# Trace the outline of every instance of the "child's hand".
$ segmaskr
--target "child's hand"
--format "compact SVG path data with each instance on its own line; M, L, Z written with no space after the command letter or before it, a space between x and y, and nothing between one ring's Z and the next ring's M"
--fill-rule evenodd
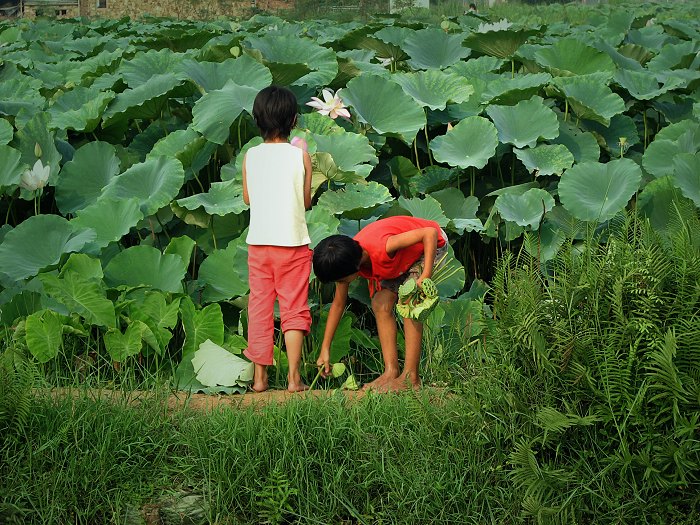
M322 349L319 356L317 360L317 366L321 367L321 375L325 378L331 375L330 354L329 349Z

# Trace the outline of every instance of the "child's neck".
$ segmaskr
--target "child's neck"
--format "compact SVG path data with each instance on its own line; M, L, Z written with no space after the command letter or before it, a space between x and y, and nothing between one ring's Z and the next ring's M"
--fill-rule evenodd
M289 138L285 137L281 137L277 136L279 137L275 137L269 138L264 140L264 143L269 143L267 144L276 143L287 143Z

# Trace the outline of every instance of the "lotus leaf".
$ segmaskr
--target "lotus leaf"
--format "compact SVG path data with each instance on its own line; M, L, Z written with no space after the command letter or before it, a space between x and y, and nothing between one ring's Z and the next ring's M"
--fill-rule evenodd
M50 274L41 274L39 277L47 294L67 307L71 313L76 313L85 319L89 324L111 328L115 328L115 311L113 302L107 298L101 281L87 278L74 271L63 271L61 277Z
M316 150L322 152L328 152L332 157L334 162L340 170L360 174L363 178L367 176L371 167L363 163L377 164L376 151L370 144L366 136L349 132L339 132L328 135L323 135L312 133L311 136L316 144Z
M678 188L674 184L675 180L670 176L655 179L645 185L637 199L637 209L644 217L648 218L651 226L655 231L660 232L668 229L670 225L674 224L678 211L679 206L694 205L691 201L685 199Z
M191 238L185 235L172 238L164 251L165 254L173 254L177 255L181 258L184 270L186 270L190 263L193 251L197 243Z
M633 119L626 115L620 114L612 117L608 127L594 121L586 121L584 127L602 139L604 145L612 157L619 157L627 152L628 149L640 143L640 138L638 134L637 127Z
M197 350L202 342L209 340L219 345L223 344L224 338L224 328L222 312L219 304L211 304L198 311L189 297L184 297L180 304L180 313L186 338L183 347L183 362Z
M537 29L529 29L503 28L482 26L479 31L470 34L464 41L464 45L472 49L484 54L503 59L510 59L522 45L531 37L537 35L540 31Z
M592 120L608 126L612 117L623 112L625 108L623 99L597 80L593 78L581 77L560 77L554 79L554 83L571 105L572 109L579 118Z
M496 127L489 121L482 117L475 116L465 118L444 135L434 138L430 143L430 147L436 160L454 166L464 168L473 167L480 169L484 167L490 158L494 156L498 142Z
M438 201L430 195L426 195L423 199L417 198L408 199L404 197L399 197L398 202L399 206L407 211L413 216L437 222L442 227L446 227L450 221L445 215Z
M136 198L129 198L117 200L103 197L94 203L76 212L76 216L70 223L81 228L90 228L95 231L96 237L86 248L94 247L98 249L106 246L111 242L119 240L131 230L144 216L140 209L140 201Z
M463 38L460 34L451 35L437 28L426 28L408 34L400 47L410 56L408 63L413 69L443 69L456 63L469 56L472 50L462 45Z
M552 139L557 137L559 132L559 126L556 115L553 111L544 105L542 99L534 96L532 100L518 102L516 106L502 106L492 105L487 108L487 112L493 121L498 131L499 142L510 143L519 148L525 146L534 147L539 139Z
M242 182L239 180L231 180L224 182L212 183L207 193L198 194L185 198L176 201L178 206L191 210L195 210L201 206L208 214L222 216L230 213L239 214L249 208L243 201L243 193Z
M8 146L0 145L0 195L3 187L11 187L20 185L20 179L27 166L21 162L21 153L18 151Z
M43 166L50 166L50 170L49 185L54 185L56 176L59 171L59 164L62 158L56 147L55 134L49 130L49 114L45 112L35 114L30 121L21 129L17 131L16 135L17 149L22 153L22 162L30 166L34 165L37 159L41 159Z
M124 333L117 329L110 329L103 337L105 347L112 360L116 362L124 362L129 357L139 354L141 351L144 337L149 330L146 324L140 321L132 320Z
M174 53L171 49L166 48L157 51L152 49L144 52L139 52L129 60L123 60L120 66L119 70L126 84L132 89L147 83L155 76L166 75L173 75L174 79L183 80L186 78L182 68L183 54Z
M226 249L212 251L202 263L199 270L199 281L205 286L202 297L202 301L209 302L227 300L246 295L249 289L248 283L247 246L242 237L237 240L229 243Z
M529 254L543 263L554 259L566 239L564 231L551 221L545 220L537 232L525 232L523 245Z
M565 146L572 154L576 163L591 162L598 162L600 155L600 149L595 137L589 132L585 132L567 122L560 120L559 125L559 134L557 138L550 141L554 144L560 144Z
M41 363L45 363L51 360L57 356L63 340L62 322L60 315L50 310L44 310L31 314L26 318L25 327L26 334L25 339L30 353Z
M571 167L574 162L574 157L570 151L563 145L558 144L554 145L539 145L534 148L520 149L514 149L514 153L525 166L530 173L534 173L535 176L556 175L561 175L563 171Z
M206 386L212 387L217 386L235 386L242 376L246 377L250 377L250 371L253 367L253 363L242 359L233 354L227 350L208 339L201 343L191 359L192 365L195 371L197 380Z
M168 254L163 254L155 248L145 245L129 247L113 257L105 269L105 280L112 287L123 285L134 287L143 286L149 286L155 289L176 293L182 292L182 282L185 272L181 259L178 255Z
M585 221L605 222L613 217L625 207L633 195L638 191L642 177L641 168L635 163L628 159L612 160L606 164L594 163L588 163L578 164L565 172L560 181L558 189L560 199L563 206L576 218Z
M396 74L391 78L403 88L404 92L410 96L421 105L433 110L444 109L449 102L458 103L466 101L474 91L472 86L465 83L462 77L453 73L448 73L434 69L413 73Z
M253 102L259 90L252 87L239 85L231 79L222 89L209 92L196 102L193 111L193 122L192 127L212 142L222 144L228 139L230 127L243 110L252 113Z
M366 184L348 184L342 189L335 191L327 191L322 194L318 201L318 205L326 209L332 214L345 214L360 218L365 217L372 209L381 204L392 201L392 197L388 189L385 186L373 181Z
M700 139L700 133L696 135L693 130L688 130L675 140L669 140L657 137L648 147L645 152L643 158L643 168L657 178L674 174L674 167L672 159L675 159L679 154L686 153L692 154L700 149L700 145L697 140Z
M620 69L614 74L614 80L629 92L631 96L638 100L650 100L678 87L683 84L683 80L676 77L669 77L661 87L656 75L648 71L633 71Z
M647 67L650 71L662 71L690 66L697 53L696 43L688 41L675 44L667 44L663 46L656 56L648 62Z
M177 130L170 133L161 139L151 148L146 157L168 156L177 158L182 164L185 169L190 168L195 160L198 154L203 148L207 141L197 132L193 128L188 128L183 130Z
M673 184L679 188L684 196L692 200L696 206L700 207L700 153L679 153L673 160Z
M132 89L128 89L117 95L108 106L103 114L102 128L115 124L119 120L126 120L134 118L154 118L159 117L167 95L182 83L182 78L170 73L149 76L147 81Z
M100 91L95 88L87 88L78 86L58 97L48 110L51 116L51 128L56 129L69 129L86 132L92 132L98 125L103 112L115 95L112 91Z
M0 118L0 146L3 146L9 143L12 139L14 134L14 130L12 125L4 118ZM1 169L0 173L2 173Z
M236 59L228 59L220 63L214 62L198 62L191 60L183 60L183 70L198 86L206 92L222 89L230 79L239 85L252 87L259 90L272 84L272 75L268 68L248 55L243 55Z
M502 104L508 106L514 105L521 101L528 100L539 92L541 88L550 82L553 78L547 73L520 75L513 78L509 75L500 77L493 80L488 83L484 92L481 93L481 101L486 103L495 104Z
M553 208L555 204L554 199L549 192L536 188L528 190L522 194L518 195L511 193L501 194L496 200L494 205L501 217L506 220L513 222L523 227L528 227L534 230L538 228L545 214Z
M0 83L0 115L18 115L22 109L32 114L34 114L42 109L47 102L39 92L41 85L41 81L30 79L24 75L20 78L4 80Z
M573 76L604 72L608 74L608 78L612 77L616 69L612 59L606 54L575 39L570 38L558 39L552 46L536 51L535 56L537 63L545 67L555 76Z

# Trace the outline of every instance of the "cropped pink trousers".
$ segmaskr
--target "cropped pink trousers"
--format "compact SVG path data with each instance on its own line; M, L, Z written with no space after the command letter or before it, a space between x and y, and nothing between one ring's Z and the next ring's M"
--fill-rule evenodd
M248 306L248 347L243 353L253 362L263 365L273 365L274 327L274 304L276 297L279 304L282 333L291 330L298 330L308 334L311 326L311 317L308 302L308 291L312 260L312 252L307 245L294 247L248 245L249 284L250 290Z

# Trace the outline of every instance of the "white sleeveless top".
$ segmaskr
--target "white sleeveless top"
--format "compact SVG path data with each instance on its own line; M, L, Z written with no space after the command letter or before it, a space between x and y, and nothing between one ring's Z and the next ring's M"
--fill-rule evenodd
M304 183L305 171L303 157L303 150L288 143L263 143L248 150L245 161L247 186L250 205L250 223L246 243L253 245L300 246L309 244L310 240L305 219L304 193Z

